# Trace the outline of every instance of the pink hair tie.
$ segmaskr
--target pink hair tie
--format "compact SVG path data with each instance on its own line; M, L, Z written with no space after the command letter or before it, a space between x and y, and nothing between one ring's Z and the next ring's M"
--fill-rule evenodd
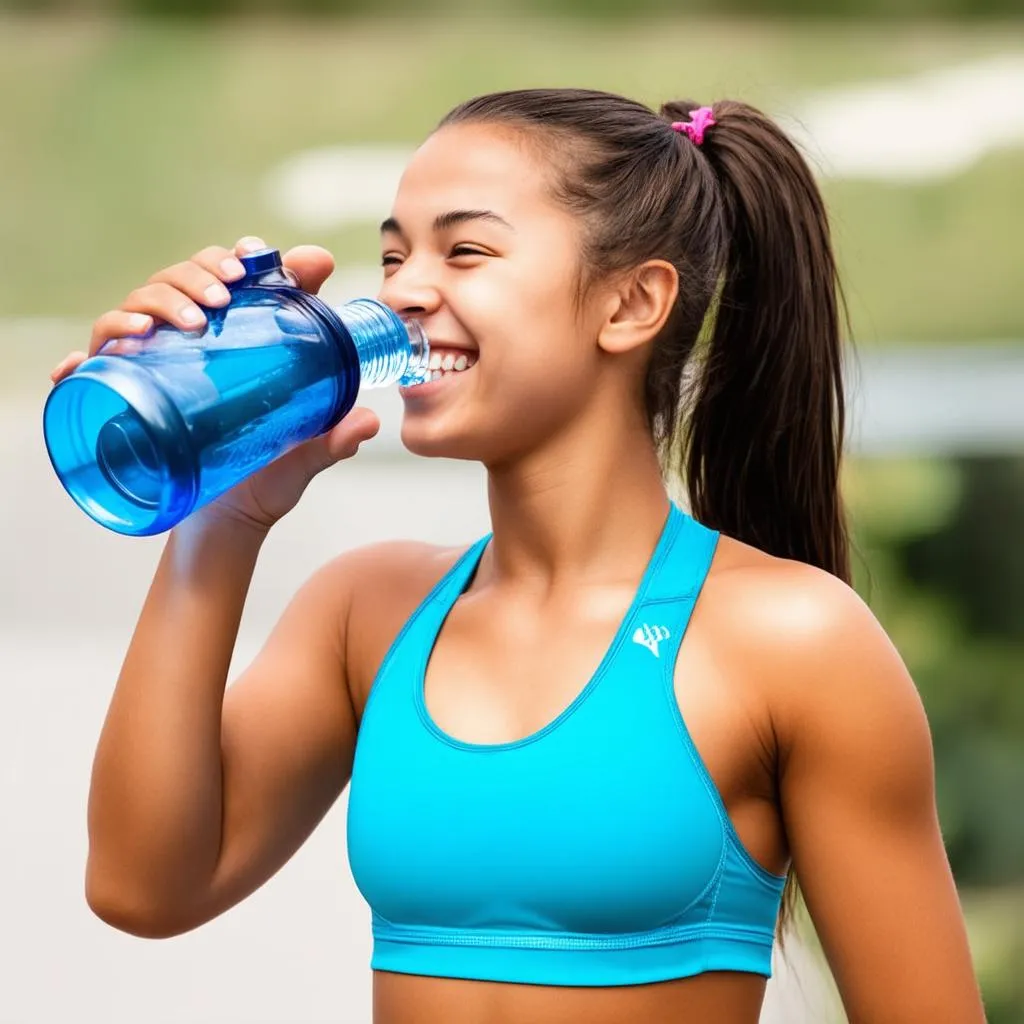
M687 135L695 145L699 146L703 143L706 130L715 124L712 108L707 106L698 108L691 112L689 122L673 122L671 126L673 130Z

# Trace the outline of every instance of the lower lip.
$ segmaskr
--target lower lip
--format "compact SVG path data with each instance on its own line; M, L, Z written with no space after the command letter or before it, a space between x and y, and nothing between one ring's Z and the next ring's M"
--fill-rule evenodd
M408 397L427 397L436 393L451 385L453 380L472 372L473 366L465 370L446 373L437 379L420 384L407 387L399 387L399 391L403 398Z

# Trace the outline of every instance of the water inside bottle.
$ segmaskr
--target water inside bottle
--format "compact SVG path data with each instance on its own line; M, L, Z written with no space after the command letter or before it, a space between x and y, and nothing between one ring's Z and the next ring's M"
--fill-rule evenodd
M291 446L326 429L338 395L336 358L330 348L299 341L293 344L244 348L230 347L174 352L140 353L133 359L150 373L189 423L189 445L199 469L198 506L227 489ZM135 520L139 510L154 511L168 505L167 488L188 489L193 481L170 479L159 455L159 441L135 411L109 389L97 387L87 406L94 423L95 451L85 451L66 481L69 487L121 519Z

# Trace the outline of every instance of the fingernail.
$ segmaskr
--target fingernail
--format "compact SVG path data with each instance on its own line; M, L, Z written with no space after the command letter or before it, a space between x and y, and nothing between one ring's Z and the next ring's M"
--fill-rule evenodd
M129 317L128 322L130 329L139 331L147 329L151 325L151 320L150 316L143 314L134 314Z
M62 371L68 362L67 357L65 359L59 362L51 371L49 375L51 380L54 380Z
M183 306L179 313L180 319L187 324L197 324L203 321L203 315L197 307L193 306Z
M235 258L227 258L221 262L220 268L225 277L234 280L242 277L245 273L245 269L241 262Z
M230 294L223 284L218 282L210 285L204 290L204 295L208 302L212 304L219 304L228 302L230 299Z
M248 251L252 251L267 248L266 244L263 240L256 236L246 236L239 241L238 246Z

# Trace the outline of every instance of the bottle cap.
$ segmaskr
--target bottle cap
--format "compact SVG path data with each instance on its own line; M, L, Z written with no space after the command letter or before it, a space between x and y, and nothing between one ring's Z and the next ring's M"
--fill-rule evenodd
M254 277L282 267L281 253L277 248L267 248L246 254L239 258L245 268L247 276Z

